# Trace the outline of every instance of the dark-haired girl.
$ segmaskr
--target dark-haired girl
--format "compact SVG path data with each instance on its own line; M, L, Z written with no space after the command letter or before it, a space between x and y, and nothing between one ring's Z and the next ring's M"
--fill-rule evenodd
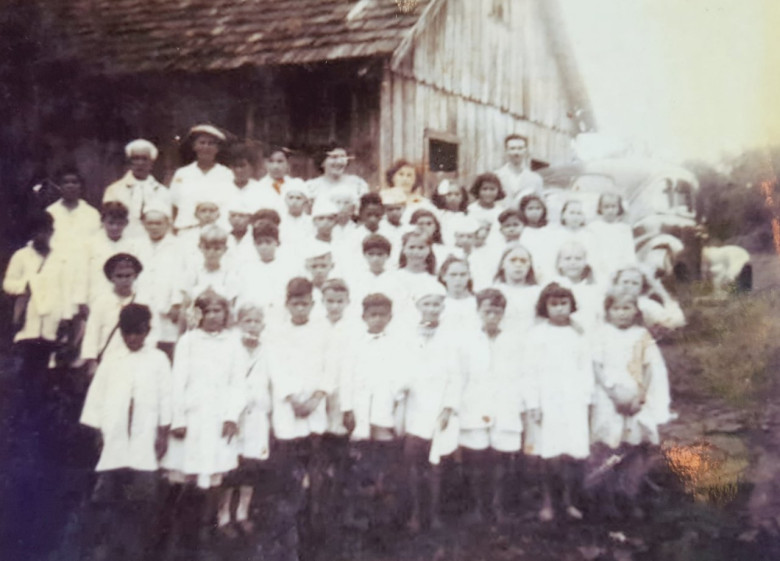
M537 316L540 322L529 331L526 339L523 369L530 388L534 388L538 405L530 407L529 422L531 433L526 439L526 452L541 458L545 464L543 471L543 502L539 515L540 521L549 522L556 517L554 506L557 502L568 518L581 519L583 514L573 503L578 462L587 458L590 452L589 413L594 387L593 363L587 337L571 322L571 316L577 309L577 303L571 290L552 282L544 288L537 303ZM553 489L560 489L560 502L553 500Z

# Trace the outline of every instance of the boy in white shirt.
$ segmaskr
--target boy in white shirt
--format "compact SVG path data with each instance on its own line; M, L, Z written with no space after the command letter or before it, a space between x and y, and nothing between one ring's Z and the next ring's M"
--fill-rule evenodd
M242 263L238 270L239 280L238 303L253 302L261 304L265 312L265 322L272 331L284 317L283 303L285 296L286 284L292 275L289 263L280 255L279 246L279 231L276 225L269 221L258 222L253 228L252 233L254 243L253 250L254 255Z
M311 319L311 313L314 303L312 282L297 276L288 282L286 293L286 306L289 313L289 320L279 327L268 347L270 364L272 406L271 421L276 441L275 455L280 457L280 470L295 477L307 471L311 485L312 518L318 517L321 497L322 474L311 468L317 465L317 456L322 434L326 431L328 422L325 397L333 390L334 382L328 377L325 366L326 340L324 327L321 322Z
M90 532L102 540L108 539L108 546L118 547L107 558L146 559L151 536L155 527L159 461L166 451L171 419L171 399L172 385L170 365L164 353L145 343L150 330L151 314L147 306L129 303L119 314L119 329L123 343L107 354L97 371L88 391L80 420L82 424L95 428L101 433L102 449L96 469L98 476L92 495L93 518L89 522Z
M234 302L238 292L238 277L236 271L223 262L227 249L227 243L228 233L218 226L212 225L201 232L199 247L202 260L198 266L191 266L182 279L181 290L181 301L186 308L197 296L210 288L216 292L226 297L230 303Z
M15 299L13 306L14 353L20 357L19 379L24 385L24 406L28 413L34 417L43 410L41 401L45 396L45 378L50 358L55 349L60 324L65 318L67 298L61 281L65 266L64 257L50 245L53 229L53 219L49 213L41 211L30 217L31 240L28 244L15 252L11 258L3 282L3 290Z
M365 327L356 339L346 367L342 371L340 390L343 422L349 433L354 456L359 457L354 470L359 474L357 482L353 477L349 498L347 520L354 520L357 499L360 495L358 487L364 478L372 481L377 493L382 494L385 477L393 464L393 458L399 450L395 429L396 425L397 406L402 399L405 385L404 369L401 363L404 353L398 338L388 334L387 328L392 318L392 301L384 294L374 293L366 296L362 302L362 316ZM368 511L368 515L375 519L375 513Z
M352 316L344 313L350 306L350 293L346 283L341 279L333 278L325 280L321 287L322 303L326 318L324 326L327 343L325 359L326 376L333 381L332 391L326 396L326 406L328 418L328 425L322 440L321 453L318 458L322 460L322 465L318 466L320 472L329 474L328 494L323 499L323 509L334 514L340 505L339 501L345 484L349 461L349 436L343 422L342 408L340 404L341 382L352 344L356 326Z
M288 154L286 149L278 146L271 146L267 152L267 156L265 161L266 175L258 181L261 191L268 201L274 201L274 205L268 204L264 204L259 208L272 208L283 215L285 210L284 194L296 185L303 190L307 189L302 179L289 177L289 169Z
M469 341L468 366L464 371L464 380L459 411L460 428L459 442L473 500L469 517L472 522L481 522L485 504L489 501L491 517L500 523L505 521L502 490L503 480L511 455L520 451L523 426L521 416L526 410L526 396L533 394L521 376L517 349L523 335L503 329L502 322L507 302L505 297L498 289L488 288L477 293L476 298L481 327Z
M101 223L102 229L92 238L86 241L87 276L86 291L84 302L89 306L100 295L113 289L103 273L103 267L107 259L113 255L124 252L133 253L133 243L122 235L128 225L128 209L120 202L113 201L104 203L101 209Z
M147 297L153 316L153 321L159 328L158 348L165 352L172 361L174 347L179 335L179 318L181 311L180 285L185 263L178 240L173 234L170 227L171 209L169 205L150 203L145 210L142 222L147 235L134 241L134 253L143 264L143 271L139 276L137 283L139 292Z
M356 301L361 302L366 295L378 293L385 295L394 302L399 298L400 288L392 274L387 271L387 264L392 252L391 242L383 236L378 234L370 234L361 241L361 248L365 263L363 267L356 268L351 277L353 292Z
M279 211L283 209L283 203L279 194L263 185L253 178L257 168L258 160L256 150L245 144L240 144L233 147L230 152L230 167L234 177L228 201L228 206L241 209L245 212L251 214L263 208L269 208Z
M54 235L52 239L52 246L61 245L78 251L82 243L98 231L100 227L100 213L92 206L80 198L84 184L84 179L78 170L72 167L65 167L58 171L56 178L60 190L61 198L45 209L54 219Z
M228 251L230 260L236 263L244 263L254 257L254 246L252 232L250 226L253 214L242 207L234 200L227 205L230 230L228 237Z
M309 240L314 236L314 229L311 217L305 212L308 204L307 191L304 183L300 180L292 178L292 180L286 181L281 185L281 194L287 209L283 216L283 220L280 226L280 242L286 247L294 248L302 242Z
M418 532L421 524L421 492L424 485L430 498L429 517L431 528L441 527L439 512L441 477L439 465L432 465L431 460L438 460L436 456L455 451L444 449L435 442L444 436L460 401L461 382L458 346L461 340L456 331L440 327L439 322L444 306L445 288L435 282L416 296L416 304L421 320L415 333L410 334L405 348L407 359L407 395L405 405L405 425L404 460L412 505L412 515L406 526L412 533ZM436 445L438 452L432 453L432 445Z

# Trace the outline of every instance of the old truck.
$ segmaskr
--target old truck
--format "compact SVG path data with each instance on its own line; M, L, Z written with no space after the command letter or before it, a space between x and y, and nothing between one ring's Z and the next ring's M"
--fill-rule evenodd
M695 202L699 184L694 174L679 166L647 158L615 157L549 167L539 171L544 180L544 196L548 206L548 215L551 223L558 222L562 205L569 199L576 198L582 202L590 220L596 218L599 195L606 191L619 193L623 198L626 214L625 219L633 228L638 259L663 278L674 276L679 282L699 279L701 272L701 251L706 231L696 221Z

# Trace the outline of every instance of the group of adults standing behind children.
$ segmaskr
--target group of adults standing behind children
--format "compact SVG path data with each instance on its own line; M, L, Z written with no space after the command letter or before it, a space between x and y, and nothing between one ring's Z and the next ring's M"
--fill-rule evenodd
M594 221L576 198L564 203L559 224L549 224L541 177L527 169L527 141L516 134L505 138L507 163L495 172L479 174L469 186L442 180L429 200L414 165L401 160L386 171L387 186L377 190L347 171L350 157L344 147L329 148L321 162L322 175L308 181L289 176L289 151L279 146L264 150L266 174L258 180L257 151L243 143L230 147L227 167L216 160L227 139L221 129L202 124L189 131L195 161L177 170L168 188L151 176L158 149L146 140L134 140L125 147L130 171L105 190L100 212L79 197L84 181L75 168L65 168L56 176L62 198L32 218L31 242L12 256L2 288L16 298L15 323L28 409L36 410L45 391L42 374L54 356L84 370L91 380L81 421L101 431L103 442L94 501L113 505L95 527L109 528L122 514L117 504L148 496L149 474L162 469L171 488L155 509L173 519L185 489L197 495L202 526L225 534L254 531L250 513L254 486L269 458L307 482L312 517L335 506L327 487L347 487L345 473L356 450L372 476L381 482L397 456L403 458L410 509L408 528L418 531L423 520L438 524L439 460L458 451L470 475L474 518L480 518L489 504L491 515L504 520L502 490L510 456L522 453L544 460L542 521L556 517L552 492L556 476L563 480L563 513L573 519L584 515L573 499L572 463L587 458L594 443L612 447L658 443L657 427L669 419L669 395L665 367L651 335L656 328L675 329L685 322L681 309L660 283L636 262L631 226L623 222L625 203L619 193L602 193ZM424 512L421 496L428 487L430 508ZM344 516L353 517L351 502Z

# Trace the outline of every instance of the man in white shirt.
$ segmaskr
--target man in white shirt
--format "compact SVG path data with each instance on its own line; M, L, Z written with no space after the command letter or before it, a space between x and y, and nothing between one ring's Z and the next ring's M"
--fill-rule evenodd
M125 152L130 168L124 176L106 188L103 198L103 203L114 201L123 203L129 212L128 225L124 235L129 238L143 237L145 233L142 222L142 218L146 208L151 204L171 207L171 194L168 188L157 181L151 173L153 165L157 158L159 152L153 143L143 139L136 139L126 145Z
M500 181L506 196L502 203L508 208L517 209L521 197L531 193L539 193L543 186L543 181L540 175L530 170L529 165L528 139L516 134L511 134L504 139L506 164L494 172Z

